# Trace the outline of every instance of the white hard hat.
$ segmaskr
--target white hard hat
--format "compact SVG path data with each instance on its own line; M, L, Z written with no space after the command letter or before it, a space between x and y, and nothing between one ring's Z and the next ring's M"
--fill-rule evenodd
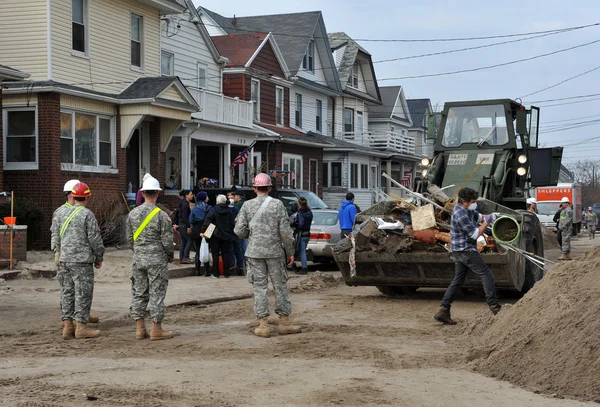
M151 178L151 174L147 173L143 176L142 182L146 181L150 176Z
M142 186L141 191L162 191L158 180L151 176L148 176L144 181Z
M527 204L532 204L537 203L537 200L536 199L532 197L533 198L528 198L527 200Z
M74 186L81 182L80 181L75 179L74 179L67 181L64 185L63 192L69 192L69 193L73 190Z
M570 203L570 199L568 197L564 197L561 199L561 203Z
M588 207L588 210L592 210L592 207Z

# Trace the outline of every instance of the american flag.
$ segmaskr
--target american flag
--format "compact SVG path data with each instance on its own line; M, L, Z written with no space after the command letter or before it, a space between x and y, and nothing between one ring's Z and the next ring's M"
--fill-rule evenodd
M254 142L239 153L237 157L233 160L230 166L231 168L235 167L239 165L245 164L250 152L255 144L256 144L256 140Z
M408 188L410 188L412 184L412 175L413 169L409 170L410 171L405 172L404 176L400 182L400 184Z

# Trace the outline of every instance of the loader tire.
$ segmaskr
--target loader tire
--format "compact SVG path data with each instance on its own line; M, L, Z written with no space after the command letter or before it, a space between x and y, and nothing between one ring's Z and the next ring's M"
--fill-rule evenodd
M377 286L377 289L383 294L389 296L396 296L411 295L416 293L417 287L395 286Z
M528 211L519 211L523 214L522 237L525 241L525 250L538 256L543 257L544 253L543 237L540 222L536 215ZM544 270L536 266L530 261L525 261L525 281L521 293L524 294L530 290L534 285L535 283L543 278Z

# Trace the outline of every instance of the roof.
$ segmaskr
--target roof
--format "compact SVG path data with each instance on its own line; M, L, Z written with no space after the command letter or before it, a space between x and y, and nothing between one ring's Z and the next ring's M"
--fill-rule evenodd
M411 128L423 128L426 122L424 121L427 114L427 110L430 105L430 99L407 99L408 109L409 109L413 124Z
M387 152L363 146L353 143L338 139L309 132L309 134L314 136L323 141L330 144L329 148L325 147L324 150L333 149L337 150L352 151L369 155L388 157L391 155Z
M227 67L243 67L247 64L268 35L267 33L248 33L244 34L233 34L221 36L214 36L212 39L220 54L228 58L230 62L227 65Z
M411 124L410 117L393 116L394 110L399 96L402 90L402 86L389 86L379 88L383 104L380 106L371 106L369 109L369 119L394 119L401 122ZM409 112L413 112L409 108Z
M308 143L312 145L317 148L323 148L331 145L320 136L315 136L314 133L304 133L294 129L261 123L260 122L259 126L280 134L282 141L288 141L292 142L297 141L301 142L304 144Z
M26 72L3 65L0 64L0 81L8 79L9 80L16 80L25 79L29 77L30 75Z

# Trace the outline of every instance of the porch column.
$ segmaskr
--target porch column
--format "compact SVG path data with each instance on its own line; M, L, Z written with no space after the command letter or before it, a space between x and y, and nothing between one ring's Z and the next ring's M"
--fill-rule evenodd
M391 177L392 175L392 163L391 159L386 161L386 171L387 175ZM389 193L391 192L391 180L386 178L386 193L390 194Z
M191 185L190 172L191 174L191 139L189 134L184 130L181 133L181 177L182 189L188 189Z
M404 160L401 164L400 180L397 181L402 182L403 177L404 179L405 171L405 163ZM406 197L406 192L402 191L401 195L403 198Z
M223 180L221 180L221 188L228 188L231 184L230 168L231 160L231 145L228 143L223 146Z

